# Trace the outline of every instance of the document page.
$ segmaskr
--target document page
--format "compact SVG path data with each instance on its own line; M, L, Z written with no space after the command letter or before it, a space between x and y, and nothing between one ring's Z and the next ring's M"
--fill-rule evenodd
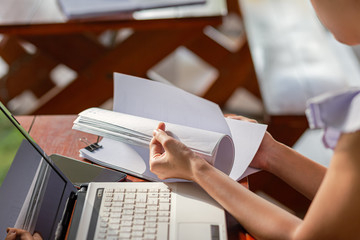
M223 116L223 114L219 106L212 102L187 92L177 87L158 82L151 81L144 79L122 74L115 73L114 78L114 111L175 124L222 133L231 136L230 130Z
M239 180L257 171L256 169L247 169L257 151L264 136L265 132L267 128L267 125L249 122L226 118L226 120L230 128L232 133L235 150L235 157L233 167L231 172L229 176L235 180Z

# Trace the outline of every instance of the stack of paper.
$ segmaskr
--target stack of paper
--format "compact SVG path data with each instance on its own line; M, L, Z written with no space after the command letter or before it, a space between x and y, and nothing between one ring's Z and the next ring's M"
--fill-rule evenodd
M186 145L206 158L209 162L232 178L237 180L254 171L248 168L261 142L266 130L266 125L224 118L221 110L218 105L170 85L130 76L116 73L115 77L114 112L98 109L91 109L84 111L74 123L74 128L83 131L106 137L99 143L103 147L91 152L85 148L80 150L80 155L95 163L132 174L139 177L155 181L160 181L150 170L149 163L149 149L148 144L152 136L153 130L157 128L158 122L165 122L167 131Z
M125 143L144 147L148 147L152 138L153 131L157 128L159 121L127 114L96 108L90 108L80 113L78 118L74 121L73 129L79 130ZM215 155L219 147L227 148L219 151L225 151L230 153L230 155L234 155L234 150L232 141L230 137L224 134L189 127L170 123L166 123L166 130L168 134L184 143L186 145L191 149L205 158L213 165L215 160ZM230 170L232 166L232 160L235 156L229 156L229 169ZM225 164L224 159L222 164Z

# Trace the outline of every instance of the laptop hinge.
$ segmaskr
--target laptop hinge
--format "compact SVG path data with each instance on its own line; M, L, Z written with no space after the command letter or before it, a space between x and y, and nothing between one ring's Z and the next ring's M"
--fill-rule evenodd
M74 206L74 210L73 214L69 228L68 234L66 239L69 240L76 239L77 232L81 217L83 208L85 201L86 194L87 190L87 184L83 184L85 185L81 185L80 189L77 193L76 195L77 195L76 205Z
M66 202L62 217L59 223L58 223L55 235L55 240L64 240L66 236L67 231L70 224L70 220L72 216L74 209L75 204L79 194L72 191ZM78 190L81 191L81 190L82 189ZM85 191L86 193L86 188Z

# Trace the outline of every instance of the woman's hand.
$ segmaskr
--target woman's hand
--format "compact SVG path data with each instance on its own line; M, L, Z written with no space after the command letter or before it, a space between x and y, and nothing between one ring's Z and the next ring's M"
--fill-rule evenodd
M251 163L250 166L256 168L267 170L269 169L269 164L271 160L272 152L273 154L275 150L276 152L277 141L272 137L270 133L266 131L266 132L260 146ZM233 119L251 122L253 123L257 123L257 121L256 120L247 118L242 116L234 115L224 115L227 117Z
M40 234L38 233L34 233L34 235L31 235L29 232L22 229L12 228L8 228L7 231L7 235L5 239L6 240L13 240L17 239L26 240L42 240L42 238Z
M150 170L156 174L160 179L175 178L180 178L190 180L194 180L194 171L196 171L196 167L200 166L202 164L207 164L207 162L196 154L183 144L170 136L165 132L165 123L160 123L156 129L153 134L153 138L150 143Z

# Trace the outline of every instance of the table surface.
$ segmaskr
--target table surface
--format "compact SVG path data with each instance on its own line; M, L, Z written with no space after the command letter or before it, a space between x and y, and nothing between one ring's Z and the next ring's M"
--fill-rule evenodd
M54 154L58 154L74 158L80 160L85 160L79 156L79 149L84 148L84 143L79 140L80 138L85 137L91 142L96 140L97 136L77 131L72 129L73 122L77 116L73 115L42 115L37 116L17 116L16 119L18 120L25 130L29 132L31 136L48 155ZM244 231L236 221L230 217L228 217L228 231L229 239L253 239L247 234ZM136 182L144 180L128 175L128 181ZM248 187L248 180L246 178L240 181L243 186Z
M54 33L59 34L86 31L102 31L108 29L116 29L128 27L140 29L159 28L173 27L187 28L198 24L203 25L215 23L219 23L221 19L227 12L226 0L207 0L205 4L191 5L136 11L129 13L122 13L100 18L87 18L80 20L70 20L64 15L59 6L57 0L1 0L0 17L0 32L8 34L47 34Z

